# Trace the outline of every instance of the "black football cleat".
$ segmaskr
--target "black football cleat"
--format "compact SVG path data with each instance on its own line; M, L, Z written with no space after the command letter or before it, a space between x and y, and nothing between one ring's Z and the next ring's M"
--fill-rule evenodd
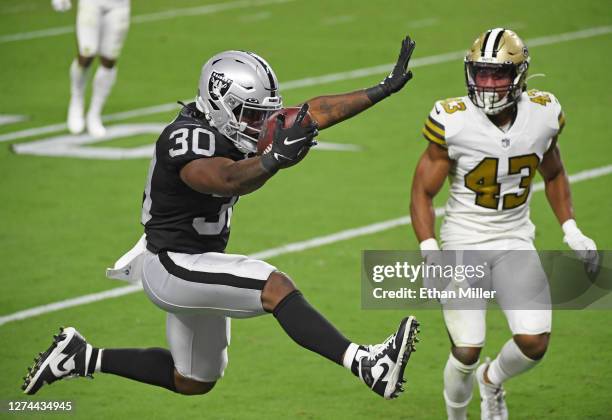
M359 378L372 390L386 399L392 399L398 397L400 393L404 391L402 385L406 382L404 378L404 371L411 354L415 349L415 345L418 341L417 335L419 323L412 315L402 320L397 331L381 344L368 346L369 354L359 359Z
M28 369L28 374L23 378L24 382L21 388L25 394L31 395L36 393L43 385L52 383L58 380L86 376L91 378L94 377L86 372L87 366L86 359L88 354L90 357L92 348L80 334L77 330L72 327L67 328L60 328L59 335L54 335L52 344L44 353L40 353L34 360L34 365Z

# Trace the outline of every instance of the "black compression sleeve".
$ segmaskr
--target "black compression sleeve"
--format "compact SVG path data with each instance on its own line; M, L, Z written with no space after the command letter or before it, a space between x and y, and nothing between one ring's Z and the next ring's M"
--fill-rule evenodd
M350 341L343 336L337 329L309 304L298 290L294 290L279 302L273 312L274 315L284 330L296 343L305 348L321 355L341 365L344 353L350 344Z
M174 362L171 354L168 350L160 348L149 348L147 349L104 349L102 354L101 371L105 373L110 373L141 382L166 388L167 389L176 392L174 380Z

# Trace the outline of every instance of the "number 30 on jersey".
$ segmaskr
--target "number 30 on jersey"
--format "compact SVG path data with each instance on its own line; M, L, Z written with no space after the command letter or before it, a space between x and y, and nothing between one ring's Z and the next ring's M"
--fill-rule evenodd
M192 130L185 128L181 128L174 131L170 134L169 139L175 141L175 147L169 150L170 157L175 157L187 153L189 149L189 140L191 140L191 149L196 155L213 156L215 151L215 138L213 133L205 129L199 127ZM208 143L207 147L203 148L200 147L200 135L204 134L208 137Z

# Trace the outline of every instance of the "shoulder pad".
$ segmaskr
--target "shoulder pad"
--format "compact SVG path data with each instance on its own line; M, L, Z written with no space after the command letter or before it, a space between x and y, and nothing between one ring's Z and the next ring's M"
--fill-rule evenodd
M531 103L538 104L537 108L543 107L543 110L547 112L546 120L549 125L554 127L558 130L557 135L561 133L565 125L565 116L560 103L556 97L552 93L535 89L529 89L526 93L528 98Z

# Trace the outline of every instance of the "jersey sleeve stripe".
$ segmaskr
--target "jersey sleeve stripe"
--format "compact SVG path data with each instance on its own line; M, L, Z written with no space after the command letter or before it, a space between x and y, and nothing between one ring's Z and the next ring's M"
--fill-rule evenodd
M444 125L438 122L430 116L428 116L428 121L434 126L440 129L441 130L441 134L444 135L444 131L445 131Z
M445 131L432 124L430 121L426 121L425 128L429 133L442 140L446 139L445 138Z
M437 137L428 130L425 126L422 131L422 133L427 140L431 142L435 143L441 146L446 147L446 143L444 139L442 138Z
M431 125L428 120L425 125L424 130L428 132L431 135L437 138L442 141L445 141L444 131L436 127Z

